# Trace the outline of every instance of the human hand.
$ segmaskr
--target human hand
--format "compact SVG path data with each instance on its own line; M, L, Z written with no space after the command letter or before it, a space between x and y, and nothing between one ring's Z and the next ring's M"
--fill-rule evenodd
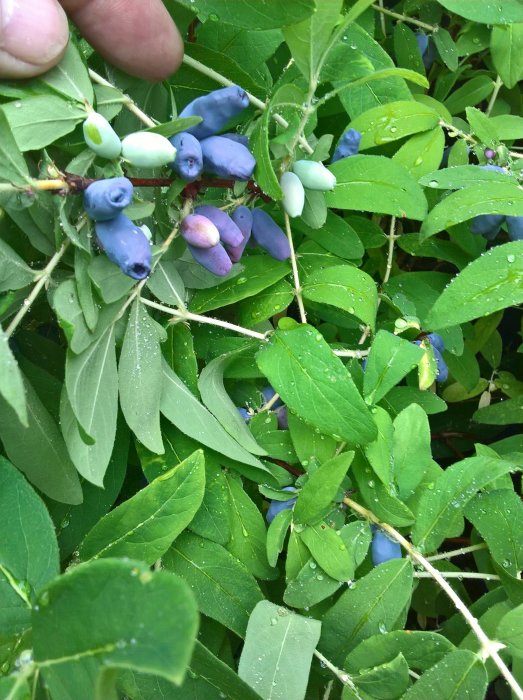
M29 78L45 72L59 61L67 45L69 34L66 12L92 46L107 60L128 73L150 80L161 80L174 72L180 65L183 55L183 42L176 26L160 0L0 0L0 78Z

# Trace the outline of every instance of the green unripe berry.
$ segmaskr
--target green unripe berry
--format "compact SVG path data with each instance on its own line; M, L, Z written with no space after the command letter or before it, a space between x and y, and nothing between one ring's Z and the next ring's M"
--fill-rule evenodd
M120 139L110 124L105 117L98 113L93 111L88 116L83 125L83 132L85 141L89 148L98 155L107 159L113 159L119 156L122 148Z
M144 131L130 134L122 140L122 156L131 164L140 167L151 168L164 166L174 161L176 153L176 149L167 138L157 133Z

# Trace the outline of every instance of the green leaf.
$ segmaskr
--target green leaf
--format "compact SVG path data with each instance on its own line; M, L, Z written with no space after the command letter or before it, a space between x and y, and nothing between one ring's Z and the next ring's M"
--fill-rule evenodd
M102 673L109 669L121 667L158 675L178 684L182 683L192 653L198 626L198 614L193 595L185 582L165 571L152 572L141 562L110 559L87 563L76 567L53 581L41 595L38 607L33 610L33 634L34 656L54 700L73 700L96 697L95 689ZM55 633L59 624L60 634Z
M254 295L285 277L290 272L288 263L277 261L265 255L247 257L241 262L244 268L240 276L231 278L212 288L199 290L194 294L190 306L191 312L201 313L228 305Z
M375 407L373 414L377 426L378 432L376 440L364 446L363 451L366 459L375 473L386 488L390 491L392 480L391 468L392 466L391 461L393 430L392 420L387 411L380 407Z
M392 450L394 479L398 487L400 498L404 501L412 495L423 478L424 473L432 460L430 427L426 413L417 403L412 403L397 415L394 421L393 452Z
M242 325L249 328L253 328L258 324L285 310L291 304L294 299L294 288L284 278L275 284L260 292L255 296L247 299L239 303L237 308L239 315L238 322Z
M473 418L476 422L494 425L508 425L516 423L523 423L523 395L515 398L507 400L481 408L474 413Z
M195 397L164 360L163 365L163 390L160 408L163 415L169 420L182 432L203 444L230 458L251 466L260 471L260 476L269 472L267 467L232 438L224 429L216 419Z
M360 155L342 159L329 167L337 179L336 187L325 195L328 207L381 213L421 220L425 218L427 210L427 204L423 191L405 167L383 156Z
M229 506L231 518L231 538L226 546L230 553L238 559L256 578L268 580L276 578L278 572L268 563L266 546L267 534L265 523L259 510L243 489L241 479L230 472L226 477L226 481L229 497Z
M403 696L405 700L467 700L471 698L484 698L488 681L485 667L476 653L466 650L456 650L449 653L436 664L426 671Z
M366 693L372 693L373 697L385 699L396 698L408 688L409 684L409 667L404 657L401 653L389 661L371 668L367 667L358 675L353 678L354 683L358 689Z
M4 241L0 239L0 293L12 290L20 289L30 284L34 279L34 272L16 252Z
M324 521L317 524L307 526L300 534L301 539L308 549L315 560L319 565L330 577L343 582L350 580L354 575L354 565L352 557L344 541L341 537L339 533L330 527Z
M523 8L518 0L499 0L495 3L481 3L481 6L474 0L438 0L439 3L448 10L475 22L494 25L501 24L510 24L516 22L523 22Z
M93 105L94 98L93 87L91 83L87 69L77 48L71 39L63 56L59 63L53 68L39 77L39 80L63 96L70 98L83 105L85 100Z
M120 299L130 291L136 282L131 278L125 275L116 264L112 263L105 255L100 255L91 260L89 267L89 274L96 288L104 302L108 304L118 301Z
M268 601L260 601L250 616L245 642L239 662L238 675L250 685L261 697L273 700L301 700L305 697L313 654L320 637L321 622L307 617L303 617Z
M364 392L365 400L370 404L377 403L417 365L423 355L423 351L417 346L385 330L379 330L372 344L365 369L364 380Z
M77 124L86 118L87 114L84 106L77 103L72 103L56 95L45 95L28 97L20 101L10 102L1 106L4 112L20 151L36 150L47 146L63 136L73 131Z
M27 682L24 678L17 674L18 675L12 675L0 678L0 696L8 700L30 700L31 696L31 691Z
M443 156L445 141L445 136L441 127L438 126L429 131L414 135L405 143L401 147L394 155L392 160L397 162L406 167L415 178L419 177L438 168Z
M162 392L162 355L159 343L166 338L165 330L150 318L146 309L138 298L131 309L119 361L118 376L120 403L126 422L139 440L150 450L157 453L163 453L164 449L160 427L160 403Z
M333 578L322 570L311 557L304 565L295 578L289 581L284 593L283 599L286 604L296 608L307 609L331 596L344 584L340 581Z
M19 471L3 457L0 457L0 509L2 513L2 519L0 523L0 589L2 593L2 607L0 613L0 622L3 636L19 635L30 626L30 610L31 604L43 586L59 574L58 548L54 527L44 504Z
M237 0L232 7L227 0L180 0L185 6L203 16L212 18L231 25L251 30L255 29L262 30L280 27L302 21L311 15L315 10L314 0L294 0L289 5L275 4L264 2L260 4L258 0Z
M229 434L251 453L259 455L266 455L267 453L256 441L236 407L234 403L229 397L224 386L223 379L224 372L247 348L240 349L220 356L214 359L201 371L198 386L204 404L219 421Z
M516 577L523 566L523 504L517 494L513 490L503 489L478 494L467 506L465 510L465 516L473 525L487 543L490 553L494 560L512 575Z
M84 442L98 442L98 462L94 464L83 460L72 451L71 456L82 476L95 485L102 486L104 476L111 454L115 436L118 405L118 378L116 360L114 326L110 326L94 343L80 354L74 355L69 349L65 367L67 394L72 410L85 434Z
M436 189L458 189L470 187L476 187L480 184L495 183L496 186L501 185L506 187L509 182L516 184L514 176L507 174L494 171L486 170L475 165L461 165L434 171L422 176L418 181L421 185ZM466 113L471 114L471 109L468 109ZM510 190L514 193L514 187ZM441 203L446 202L444 198Z
M187 131L191 127L201 122L203 118L195 116L197 117L180 117L143 130L146 131L160 134L168 138L180 132Z
M153 273L148 280L147 285L152 292L161 302L180 307L184 306L185 289L184 285L176 266L175 261L164 260L160 260L154 269Z
M453 115L461 113L469 106L479 104L491 94L494 88L494 84L490 77L483 75L478 75L465 83L451 93L450 97L444 101L444 107Z
M295 63L307 80L316 75L319 66L334 28L339 20L342 7L342 0L325 0L316 5L316 11L305 21L284 28L283 32L288 46Z
M473 130L476 135L483 144L487 144L493 147L499 145L500 139L492 120L488 117L480 110L473 107L468 107L466 110L467 119ZM488 173L493 171L484 171Z
M15 466L25 473L30 482L46 495L55 500L66 503L77 504L82 502L82 492L77 472L67 453L66 447L55 421L42 402L29 382L24 378L28 423L27 428L22 425L13 409L2 399L0 399L0 438L7 456Z
M314 241L333 254L345 259L352 260L357 260L363 256L364 248L354 227L345 219L328 210L326 222L320 230L311 228L305 224L301 218L297 219L292 222L293 231L295 230L305 234L308 238Z
M523 605L520 605L505 614L499 623L496 632L496 639L508 646L510 651L515 657L519 657L523 656Z
M345 591L338 600L323 617L322 634L319 647L323 654L333 663L341 665L347 654L362 641L372 635L391 631L396 629L405 607L410 601L412 589L412 578L413 572L412 563L407 559L389 561L375 568L365 576L358 580L357 584Z
M321 334L309 326L303 325L291 330L274 332L267 343L256 355L257 364L290 410L322 432L353 444L362 444L370 441L376 437L376 428L371 415L344 365L333 353Z
M30 178L26 162L15 140L5 113L5 104L0 112L0 181L23 187L27 184Z
M472 262L452 280L450 285L445 288L431 309L425 321L426 326L436 330L459 324L494 313L494 312L523 302L523 241L516 241L491 248L487 253Z
M191 521L201 504L205 486L205 473L203 452L199 450L175 467L158 477L147 486L125 501L101 519L87 535L80 548L80 558L84 560L105 557L134 557L151 565L164 554L172 543Z
M267 540L266 544L267 552L267 558L270 566L276 567L279 555L282 551L284 546L284 541L289 527L291 523L293 514L291 509L284 509L277 514L269 526L267 533Z
M374 329L378 302L378 295L375 282L368 274L355 267L347 265L339 265L315 271L304 280L303 287L303 294L306 298L316 302L327 304L343 309Z
M301 490L294 508L294 521L302 524L311 524L325 515L325 511L330 507L354 457L354 452L344 452L326 462L313 472Z
M512 462L483 455L479 455L462 460L448 467L435 482L433 489L425 491L421 498L416 521L412 533L413 542L428 552L435 550L446 537L459 536L463 530L463 510L477 492L499 477L512 471L514 467Z
M243 564L219 544L185 531L176 541L162 559L165 568L178 574L191 588L197 600L200 611L205 615L216 620L241 637L245 635L248 619L253 608L263 597L256 581Z
M437 30L431 34L435 45L442 60L451 71L456 71L459 63L459 56L457 48L450 33L445 29L439 26Z
M288 413L288 418L289 430L292 442L297 455L302 465L306 467L310 464L312 460L316 461L320 464L334 457L337 445L336 440L329 436L319 433L311 426L294 414Z
M9 343L9 339L0 327L0 393L4 399L16 413L20 421L24 427L28 427L28 420L25 393L22 375L10 348Z
M351 121L350 126L362 134L360 146L360 151L403 138L408 135L434 129L438 124L440 118L437 112L428 106L414 101L391 102L367 111Z

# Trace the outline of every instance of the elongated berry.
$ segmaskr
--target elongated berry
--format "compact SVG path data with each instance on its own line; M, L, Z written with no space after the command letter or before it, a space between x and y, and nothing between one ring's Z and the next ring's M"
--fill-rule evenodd
M266 514L266 519L268 523L272 522L278 513L286 509L292 509L298 497L293 497L283 501L275 500L271 500L269 507ZM288 486L281 489L284 491L295 492L296 490L293 486Z
M438 334L433 332L428 334L427 337L433 347L437 349L442 353L445 348L445 343L442 337Z
M83 132L85 141L89 148L101 157L108 159L113 159L119 156L121 152L121 143L120 139L106 118L102 115L94 111L89 113L87 118L83 124Z
M393 559L402 558L401 549L399 543L392 541L381 529L374 529L371 545L371 556L374 567Z
M215 134L222 130L231 119L243 111L249 104L247 93L238 86L231 86L213 91L194 100L185 107L179 115L181 117L197 116L202 117L202 122L188 129L196 138L202 139Z
M248 136L241 134L233 132L228 132L230 133L226 133L219 135L222 137L241 144L247 148L249 147L249 140Z
M277 418L278 428L282 430L288 430L288 410L287 406L282 406L275 410Z
M341 159L355 155L358 153L361 140L361 133L353 128L349 128L341 137L331 159L331 164Z
M229 215L216 207L209 205L201 205L195 209L195 214L202 215L211 221L217 229L222 243L231 246L237 246L241 244L243 240L242 232Z
M322 163L308 160L299 160L294 163L293 170L302 182L303 186L309 189L323 191L332 190L336 184L336 178Z
M248 411L248 410L243 407L236 407L241 416L246 423L250 421L251 416Z
M289 258L291 254L289 243L285 234L282 230L264 210L257 208L252 211L253 221L252 236L261 247L269 253L273 258L280 260L284 260Z
M89 185L84 192L83 199L83 206L88 216L95 221L106 221L116 216L126 207L131 203L133 196L133 185L127 178L121 177L96 181Z
M263 388L261 391L264 401L264 403L268 403L276 394L276 392L273 387L269 385L269 386ZM283 406L283 401L279 397L272 406L273 409L278 408Z
M221 136L212 136L204 139L200 142L202 150L203 160L203 170L207 173L216 175L222 177L243 180L247 180L252 176L256 163L255 159L247 148L242 144Z
M191 181L195 180L201 173L203 169L203 159L202 150L199 141L191 134L184 131L173 136L169 140L176 150L176 157L173 163L169 164L184 180Z
M157 133L143 131L130 134L122 140L122 156L131 164L140 167L151 168L164 166L175 160L176 153L176 149L167 138Z
M189 245L188 248L196 261L210 272L218 276L224 276L228 274L232 267L232 263L224 247L219 242L217 245L206 249L196 247Z
M509 236L512 241L523 240L523 216L507 216L506 219L507 227Z
M215 225L206 217L198 214L193 214L185 217L182 221L180 227L181 236L192 246L203 249L212 247L218 244L220 240L219 232Z
M245 206L240 206L231 214L231 218L241 231L243 238L242 242L237 246L226 246L226 249L232 262L237 262L240 260L246 246L251 236L252 228L252 214L250 209Z
M437 369L437 373L435 379L436 382L441 383L445 382L448 378L449 372L448 367L444 359L440 350L434 345L432 348L436 362Z
M280 177L280 185L283 195L282 203L285 211L292 218L302 215L305 201L305 191L303 185L297 175L293 172L287 171Z
M484 215L479 215L474 218L471 223L470 229L473 234L482 235L489 240L495 239L505 219L505 215L486 214Z
M109 259L121 268L123 273L137 280L147 277L151 269L151 245L144 232L122 213L109 220L96 222L95 227L97 239Z

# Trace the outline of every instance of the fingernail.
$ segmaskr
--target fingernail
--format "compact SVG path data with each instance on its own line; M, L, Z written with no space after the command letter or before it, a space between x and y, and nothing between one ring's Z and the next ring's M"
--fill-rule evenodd
M7 76L18 77L27 77L41 72L52 65L59 59L68 41L68 27L65 13L56 0L0 0L0 73Z

